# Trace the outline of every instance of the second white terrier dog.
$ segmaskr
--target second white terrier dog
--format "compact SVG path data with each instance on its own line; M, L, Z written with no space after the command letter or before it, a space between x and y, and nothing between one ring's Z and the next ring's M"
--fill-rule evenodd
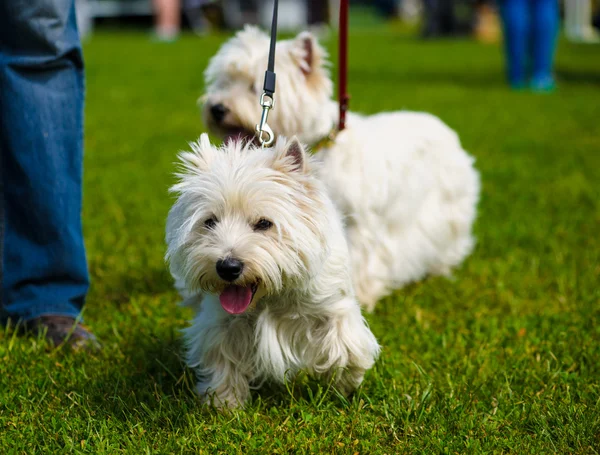
M479 194L479 177L473 166L473 160L463 149L456 133L431 114L411 112L392 112L367 117L349 113L346 129L332 142L317 153L321 161L319 172L333 200L346 219L346 232L351 253L353 279L358 298L370 310L376 301L394 289L430 274L447 274L471 252L474 242L471 232ZM310 33L303 33L294 39L277 43L276 57L277 89L275 107L269 116L269 123L276 135L297 135L304 144L318 144L334 130L338 119L338 104L332 100L332 84L326 69L325 53ZM261 112L257 99L263 80L269 44L269 38L256 28L248 27L226 43L212 59L205 73L207 92L203 99L203 118L209 128L223 137L252 136Z
M282 381L302 369L326 380L334 380L340 392L349 393L361 384L365 371L372 366L379 352L379 346L364 320L352 286L349 255L340 216L321 182L315 175L314 163L297 140L279 140L273 149L263 149L233 141L219 149L212 146L205 134L192 146L194 151L180 154L183 167L179 183L172 188L179 196L169 215L167 225L168 260L179 289L198 312L191 326L185 333L188 365L198 371L198 394L220 407L236 407L248 399L251 384L266 380Z

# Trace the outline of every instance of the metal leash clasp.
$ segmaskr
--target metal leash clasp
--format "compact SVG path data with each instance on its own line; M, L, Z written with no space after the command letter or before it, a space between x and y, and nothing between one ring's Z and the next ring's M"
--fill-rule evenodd
M260 122L255 129L260 143L263 148L268 146L272 144L274 140L274 134L272 130L267 123L268 116L269 110L274 107L274 98L270 95L265 92L262 93L260 100L260 104L262 107L262 114ZM265 140L263 136L266 132L267 137Z

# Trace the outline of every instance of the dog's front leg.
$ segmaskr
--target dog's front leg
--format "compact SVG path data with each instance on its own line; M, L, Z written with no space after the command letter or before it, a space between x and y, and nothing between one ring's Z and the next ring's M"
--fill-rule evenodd
M199 380L196 387L196 391L200 397L203 404L209 405L218 409L235 408L243 406L248 399L250 394L249 383L249 378L232 362L224 356L222 352L214 351L208 354L210 361L210 366L199 369Z
M329 329L323 340L319 363L330 365L324 377L327 381L334 378L336 388L345 395L352 393L362 382L366 371L372 367L380 351L380 347L361 314L359 305L354 298L347 297L329 309L336 309L329 319Z
M225 316L221 309L213 306L210 298L203 302L202 311L196 316L191 327L185 330L185 339L187 347L187 362L190 367L195 369L199 380L196 389L203 403L219 408L234 408L242 406L247 400L250 394L249 381L252 374L253 362L253 354L252 331L245 318Z

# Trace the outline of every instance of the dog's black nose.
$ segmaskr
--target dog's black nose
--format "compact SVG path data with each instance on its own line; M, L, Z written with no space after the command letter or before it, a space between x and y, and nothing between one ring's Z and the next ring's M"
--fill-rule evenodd
M216 264L216 269L218 274L222 279L227 281L232 282L238 278L242 273L244 265L240 260L231 257L224 259L218 260Z
M210 112L214 119L217 123L221 123L225 116L228 112L228 109L222 104L216 104L212 106L211 105Z

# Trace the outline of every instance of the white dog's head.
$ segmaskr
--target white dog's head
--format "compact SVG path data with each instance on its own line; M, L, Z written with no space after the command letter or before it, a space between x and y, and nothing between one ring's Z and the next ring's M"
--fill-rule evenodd
M279 294L285 290L301 289L321 268L327 253L326 233L329 225L325 206L328 200L320 182L313 174L311 159L297 140L279 139L273 148L263 149L238 141L231 141L219 148L212 146L204 133L198 142L191 144L192 151L180 153L181 165L180 180L172 189L179 197L170 212L167 223L168 258L173 275L183 280L187 289L218 294L223 308L231 314L243 313L263 296Z
M254 137L254 129L260 118L261 112L259 97L262 92L269 48L269 37L256 27L248 26L222 46L218 52L211 60L205 72L206 94L201 98L203 119L209 129L224 139L235 137L249 138ZM276 82L275 105L269 115L269 123L276 136L298 136L302 142L311 143L323 137L332 129L331 112L332 83L327 70L326 52L309 32L303 32L293 39L277 42L275 61Z

